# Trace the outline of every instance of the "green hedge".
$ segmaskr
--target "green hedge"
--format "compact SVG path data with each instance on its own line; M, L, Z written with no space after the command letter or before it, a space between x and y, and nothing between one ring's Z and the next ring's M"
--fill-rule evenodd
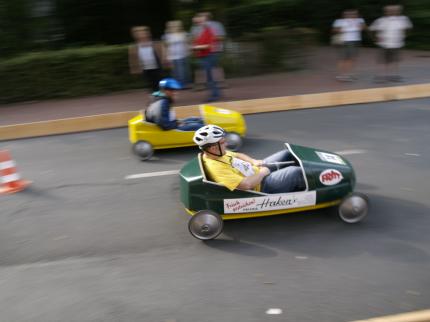
M47 52L31 53L1 62L0 63L0 103L28 100L91 95L127 89L140 88L145 85L141 77L129 75L127 51L127 46L101 46Z
M304 9L300 7L300 1L290 0L269 0L263 2L249 3L227 9L225 13L226 17L226 25L229 35L233 37L239 37L246 33L255 32L268 27L275 26L283 26L292 27L303 26L304 24L300 22L300 17L305 16L301 11Z
M99 46L74 49L69 49L31 53L0 62L0 103L93 95L123 90L141 88L146 87L145 83L140 75L129 75L127 46ZM308 39L312 38L312 31L305 29L268 28L256 33L248 34L234 43L234 49L227 49L223 56L222 63L227 77L256 75L274 71L282 71L303 68L305 63L302 49ZM195 68L199 65L195 61L191 63Z
M322 0L307 1L305 0L262 0L243 4L229 8L224 12L226 25L229 35L235 38L240 37L246 33L259 31L264 28L275 26L283 26L289 28L305 27L314 29L319 31L321 41L328 43L331 35L331 26L334 20L338 18L343 10L350 8L358 8L360 12L367 24L371 24L373 21L381 16L383 6L385 5L399 2L404 4L404 14L408 16L412 21L414 28L408 35L406 45L410 48L430 49L430 2L427 0L418 0L398 1L384 0L378 1L372 0L344 1ZM374 45L365 32L364 35L364 41L366 45Z
M316 43L315 39L317 32L311 29L305 28L294 28L288 29L281 27L265 28L256 33L249 33L237 39L236 41L227 43L223 61L224 68L227 75L242 76L248 76L261 74L271 72L278 72L296 70L305 68L307 64L307 53L309 53L309 48Z

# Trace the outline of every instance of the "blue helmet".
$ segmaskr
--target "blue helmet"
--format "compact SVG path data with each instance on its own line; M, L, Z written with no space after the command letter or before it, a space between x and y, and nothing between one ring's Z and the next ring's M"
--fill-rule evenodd
M182 85L176 80L172 78L165 78L159 81L159 88L162 89L169 89L178 90L182 89Z

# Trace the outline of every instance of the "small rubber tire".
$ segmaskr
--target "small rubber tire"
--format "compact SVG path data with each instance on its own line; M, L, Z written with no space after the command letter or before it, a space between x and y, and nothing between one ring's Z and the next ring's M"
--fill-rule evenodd
M222 233L223 227L223 220L221 216L215 212L210 210L201 210L194 214L190 219L188 223L188 229L192 236L200 240L209 240L214 239Z
M238 133L234 132L229 132L225 135L226 145L227 149L231 151L238 151L242 146L243 142L242 138Z
M369 208L369 204L368 197L361 193L354 192L345 197L339 205L338 208L338 214L340 219L346 223L351 224L357 223L363 220L367 216Z
M133 145L132 149L134 154L144 161L148 160L153 156L154 152L153 146L148 142L146 141L138 141Z

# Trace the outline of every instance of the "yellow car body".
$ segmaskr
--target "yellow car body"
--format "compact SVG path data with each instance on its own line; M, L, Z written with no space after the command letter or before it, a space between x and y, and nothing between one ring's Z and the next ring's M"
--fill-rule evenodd
M153 149L166 149L171 148L191 146L195 145L193 139L194 131L182 131L177 129L169 130L163 130L156 124L145 121L143 115L139 115L128 121L129 135L129 139L132 144L135 144L141 141L146 141L152 145ZM209 105L201 105L199 109L200 111L200 115L204 121L205 124L212 124L217 125L225 129L227 132L240 134L240 136L244 136L246 132L246 124L242 115L238 112Z

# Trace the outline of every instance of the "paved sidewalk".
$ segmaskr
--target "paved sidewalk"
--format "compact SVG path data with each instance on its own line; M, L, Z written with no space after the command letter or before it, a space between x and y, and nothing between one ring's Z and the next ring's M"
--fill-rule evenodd
M373 77L383 69L376 61L378 50L366 48L361 50L357 66L358 81L346 83L335 81L337 51L333 48L324 47L315 49L309 56L309 66L305 70L294 72L271 74L251 77L228 79L228 88L223 91L222 101L228 101L293 95L333 91L393 86L397 86L402 83L374 84ZM74 117L143 109L147 104L150 94L145 90L135 90L98 96L69 99L53 100L0 105L0 125L6 125L63 118ZM422 51L404 51L400 72L404 79L404 84L430 83L430 52ZM188 90L182 91L175 106L197 104L202 103L207 95L206 91L197 91Z

